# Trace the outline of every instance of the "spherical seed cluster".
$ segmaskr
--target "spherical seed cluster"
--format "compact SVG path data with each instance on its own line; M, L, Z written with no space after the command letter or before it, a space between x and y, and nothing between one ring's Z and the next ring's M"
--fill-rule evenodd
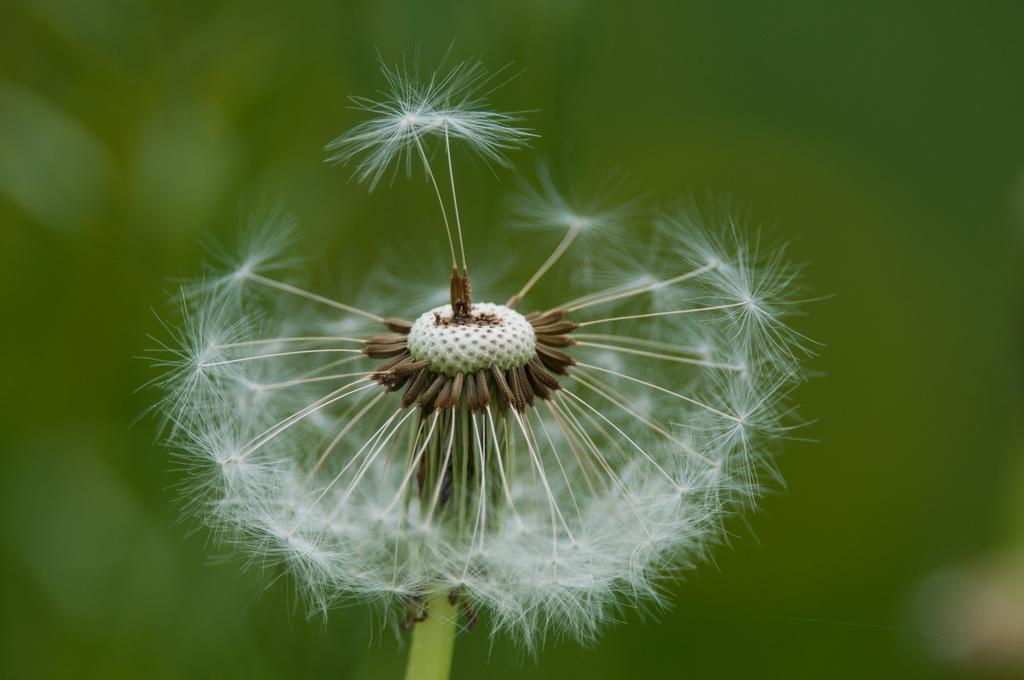
M183 290L181 324L158 355L169 441L190 467L187 507L215 530L216 539L236 543L254 564L289 572L317 612L354 599L376 602L406 628L435 615L430 603L441 598L458 603L467 629L482 611L493 630L513 632L529 647L558 632L592 641L601 623L644 601L664 602L664 578L707 559L710 549L727 539L731 518L754 505L770 480L779 480L773 456L792 428L791 390L803 380L804 337L788 326L800 290L798 273L779 252L746 240L732 213L705 215L691 207L638 226L636 206L578 212L543 174L540 187L515 206L523 226L560 227L561 241L522 287L508 290L510 306L537 310L524 317L504 305L472 304L466 263L456 272L454 238L450 260L430 263L436 273L453 270L446 289L452 302L408 322L438 291L439 280L411 282L403 275L392 293L378 279L336 301L281 279L288 233L268 223L228 270ZM449 142L460 143L492 163L533 135L517 126L518 116L487 111L478 95L493 88L477 64L462 64L419 83L403 70L386 71L392 93L381 101L355 100L374 116L330 145L336 161L360 159L356 175L371 186L388 173L422 160L431 181L430 158L446 158L460 249L462 244ZM546 275L556 265L565 274L555 307L534 307ZM488 231L473 272L486 272L508 257ZM442 186L433 184L443 209Z
M429 360L431 371L452 377L459 373L468 374L493 367L507 369L526 365L536 352L536 340L533 328L523 315L505 306L488 303L475 303L469 319L454 320L451 305L443 305L422 314L414 323L408 335L407 343L409 352L416 361Z

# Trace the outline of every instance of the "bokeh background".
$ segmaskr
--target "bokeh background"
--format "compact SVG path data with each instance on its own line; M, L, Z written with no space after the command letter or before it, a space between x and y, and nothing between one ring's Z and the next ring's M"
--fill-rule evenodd
M1024 548L1024 432L1021 426L1021 248L1024 231L1024 9L1019 3L789 2L377 2L311 3L6 0L0 7L0 282L3 405L0 418L0 675L12 678L387 678L402 672L402 645L357 607L309 621L284 581L267 588L179 521L173 486L180 476L157 443L155 421L133 422L157 395L136 389L155 374L143 355L177 277L199 273L205 236L230 240L251 213L279 202L299 216L305 250L328 291L360 277L382 247L436 227L435 206L422 182L402 182L372 195L323 162L322 144L359 119L345 98L379 88L375 49L391 60L418 49L428 64L455 41L453 53L523 72L493 97L499 108L527 109L540 140L514 159L528 172L543 157L570 177L617 169L651 196L729 194L808 265L808 283L835 298L814 304L798 328L824 343L813 366L824 374L797 393L816 443L794 443L780 464L788 482L714 562L673 589L674 609L653 615L628 614L591 648L553 640L535 662L481 629L458 639L454 678L787 677L1015 677L1022 665L1024 561L1012 561ZM462 172L464 212L476 224L496 224L513 173Z

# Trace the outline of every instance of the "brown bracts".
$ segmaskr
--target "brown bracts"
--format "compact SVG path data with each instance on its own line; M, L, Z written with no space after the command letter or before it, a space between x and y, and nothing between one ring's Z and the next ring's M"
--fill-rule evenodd
M449 373L432 370L431 361L414 357L406 343L413 324L405 320L390 318L384 322L391 332L370 338L363 351L369 357L383 360L371 377L389 391L403 391L401 401L402 408L415 405L426 413L454 409L463 404L470 412L485 411L493 402L501 412L510 409L522 412L537 399L546 400L561 387L557 375L566 375L575 361L565 350L576 343L571 334L579 325L565 319L565 310L556 309L543 312L535 312L525 316L533 330L535 341L533 356L520 365L503 368L496 365L485 366L470 372ZM481 327L496 326L500 321L483 313L476 314L464 308L448 317L435 313L433 323L437 325L475 325Z

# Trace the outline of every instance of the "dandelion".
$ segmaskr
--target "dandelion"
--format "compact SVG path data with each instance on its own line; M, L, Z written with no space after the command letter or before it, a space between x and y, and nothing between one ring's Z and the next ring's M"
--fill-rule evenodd
M746 240L737 221L684 208L656 220L643 241L630 228L637 211L605 206L587 212L559 193L548 175L516 202L516 220L559 230L559 240L522 283L485 302L473 298L451 150L457 144L491 162L529 140L515 115L486 110L480 93L491 80L475 62L418 81L397 69L384 69L390 93L381 101L356 100L372 117L328 145L334 161L355 163L356 178L372 186L395 164L416 162L437 195L449 262L435 269L435 281L418 286L401 277L394 293L373 285L343 301L299 286L282 268L289 245L276 215L228 270L189 288L182 304L186 320L162 356L165 411L173 442L193 472L186 502L218 535L241 546L255 563L288 570L318 612L348 600L375 601L403 628L415 628L408 677L446 677L456 627L472 628L479 617L532 648L551 634L592 640L601 625L629 604L664 601L664 580L701 562L724 537L727 517L753 504L776 474L772 457L789 426L788 392L800 380L801 338L786 323L796 308L797 272L778 255ZM510 258L509 251L485 248L477 267L485 272ZM573 249L590 237L591 267L576 269ZM445 303L416 307L433 294L440 279L447 282ZM544 290L556 270L563 275L556 290Z

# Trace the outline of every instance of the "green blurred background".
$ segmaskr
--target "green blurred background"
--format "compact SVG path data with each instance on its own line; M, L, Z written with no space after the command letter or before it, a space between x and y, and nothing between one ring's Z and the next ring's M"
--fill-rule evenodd
M205 235L230 239L249 214L277 201L297 214L315 267L336 287L359 278L383 228L402 240L423 224L436 229L435 206L419 181L370 194L323 161L322 144L359 119L345 98L379 88L375 49L392 60L419 47L427 64L455 41L454 53L524 70L494 97L499 107L539 109L529 117L542 138L514 159L527 171L544 157L571 176L621 168L634 185L657 197L730 193L807 263L811 286L836 298L814 304L799 329L826 344L812 366L826 374L798 391L815 444L793 444L781 462L789 489L767 499L751 526L711 564L674 589L675 608L651 617L630 613L591 648L552 641L535 663L482 629L459 638L454 678L782 677L887 678L974 676L978 667L945 659L955 642L931 606L935 572L1024 544L1021 408L1021 245L1024 234L1024 7L1019 3L626 2L305 3L7 0L0 8L0 250L3 382L0 434L0 676L15 678L396 678L403 664L400 645L358 606L308 621L286 583L263 587L180 523L172 485L179 479L149 420L130 425L156 395L134 390L155 374L142 355L176 277L198 273ZM497 223L510 174L463 173L464 213L477 223Z

